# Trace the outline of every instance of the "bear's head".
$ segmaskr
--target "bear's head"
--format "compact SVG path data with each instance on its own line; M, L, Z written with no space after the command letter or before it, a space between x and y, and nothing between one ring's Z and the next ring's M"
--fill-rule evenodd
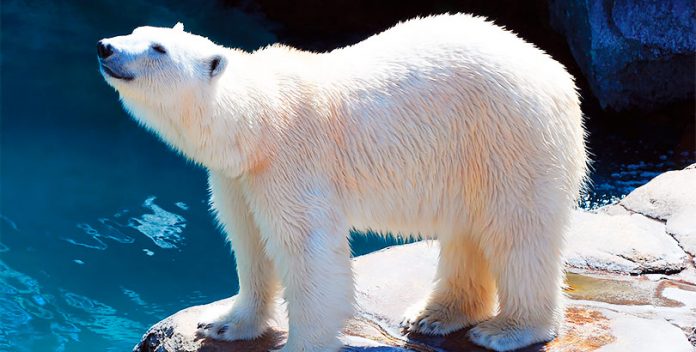
M143 27L136 28L131 34L99 40L97 50L101 73L109 84L115 88L124 99L155 99L162 104L169 99L179 99L178 93L191 89L200 90L212 85L225 68L226 61L224 48L215 44L206 38L185 32L181 23L177 23L173 28Z
M211 168L242 170L241 164L244 157L238 147L242 138L237 128L227 120L216 118L221 112L218 97L223 86L221 82L225 74L227 63L233 56L233 50L216 44L206 38L185 32L181 23L172 28L138 27L131 34L99 40L97 50L100 72L109 85L116 89L125 108L135 119L158 135L168 144L193 160ZM212 144L227 152L209 149Z

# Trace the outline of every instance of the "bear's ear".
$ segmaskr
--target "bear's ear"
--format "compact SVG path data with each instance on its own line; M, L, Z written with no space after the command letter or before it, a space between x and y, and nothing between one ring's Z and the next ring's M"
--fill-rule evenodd
M181 22L177 22L175 26L174 25L173 29L179 31L184 31L184 26Z
M227 61L223 56L219 55L215 55L207 60L209 76L212 78L217 76L224 71Z

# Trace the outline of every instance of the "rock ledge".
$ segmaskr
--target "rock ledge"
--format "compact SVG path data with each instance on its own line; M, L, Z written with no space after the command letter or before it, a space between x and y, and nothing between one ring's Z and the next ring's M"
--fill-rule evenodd
M696 344L696 272L693 259L696 247L696 164L684 170L668 172L637 189L617 204L600 209L595 213L577 211L569 235L566 314L564 332L552 342L529 347L523 351L588 351L600 348L610 351L693 351ZM411 304L425 297L435 271L439 248L437 242L426 241L390 248L354 259L358 312L348 323L341 338L347 351L484 351L466 339L466 329L443 337L403 334L398 325L402 314ZM278 301L275 323L265 335L254 341L221 342L196 336L197 321L202 309L233 304L233 297L206 305L187 308L161 321L148 330L134 350L140 352L167 352L266 351L281 347L286 339L287 324L283 303Z

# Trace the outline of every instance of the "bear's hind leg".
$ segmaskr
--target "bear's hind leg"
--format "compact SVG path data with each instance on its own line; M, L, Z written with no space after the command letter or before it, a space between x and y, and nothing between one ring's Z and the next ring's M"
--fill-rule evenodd
M402 327L411 332L433 335L445 335L489 318L495 312L495 286L493 277L488 268L488 263L476 243L464 235L440 239L441 247L440 256L433 290L425 300L409 309L401 323Z
M564 228L563 215L559 214L554 218L543 220L533 217L512 223L508 230L490 234L484 238L492 270L496 279L499 303L499 312L497 316L476 326L469 331L469 338L476 344L498 351L510 351L553 339L557 333L563 317L562 300L563 267L561 254Z

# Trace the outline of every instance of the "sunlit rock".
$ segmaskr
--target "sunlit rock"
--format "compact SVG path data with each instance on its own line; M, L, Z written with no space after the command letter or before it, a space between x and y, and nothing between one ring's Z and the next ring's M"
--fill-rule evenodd
M644 185L638 188L625 197L618 205L630 211L661 220L666 222L666 231L676 239L685 250L692 255L696 255L696 164L693 164L683 170L665 172Z
M576 211L569 231L566 257L569 273L566 279L567 307L563 331L554 341L528 347L522 351L586 351L600 349L604 351L694 351L696 340L696 269L688 257L694 254L696 207L696 164L684 170L664 173L636 190L619 203L602 208L595 213ZM466 329L441 337L406 334L397 326L407 308L427 295L436 268L439 249L438 241L424 241L412 244L393 247L354 259L353 263L356 284L357 310L355 317L348 322L341 339L349 351L483 351L466 338ZM272 329L255 341L223 342L195 335L202 310L232 304L234 297L204 306L189 307L156 324L148 330L134 350L139 352L264 351L281 347L287 338L287 320L283 304L279 300Z
M689 342L686 331L696 325L690 317L694 308L692 300L696 285L668 280L636 282L631 276L603 277L569 274L568 279L568 306L563 333L551 342L532 346L522 351L582 351L603 348L610 351L692 351L693 347ZM358 312L348 323L341 338L350 351L484 351L467 340L465 329L443 337L416 335L404 335L397 325L401 315L410 305L426 295L435 272L439 247L437 242L420 242L391 248L355 259L353 263L356 277ZM228 305L233 303L232 298L201 306L191 307L173 315L152 327L133 350L138 352L205 351L268 351L282 346L287 338L287 322L283 306L279 301L273 328L260 338L253 341L223 342L197 336L196 329L200 313L211 305ZM662 297L662 291L670 292L670 297Z
M688 259L687 255L679 246L676 240L666 233L665 226L662 222L651 219L639 214L621 215L596 214L582 211L577 211L574 216L568 237L567 264L574 268L636 274L660 272L667 273L678 272L685 268Z

